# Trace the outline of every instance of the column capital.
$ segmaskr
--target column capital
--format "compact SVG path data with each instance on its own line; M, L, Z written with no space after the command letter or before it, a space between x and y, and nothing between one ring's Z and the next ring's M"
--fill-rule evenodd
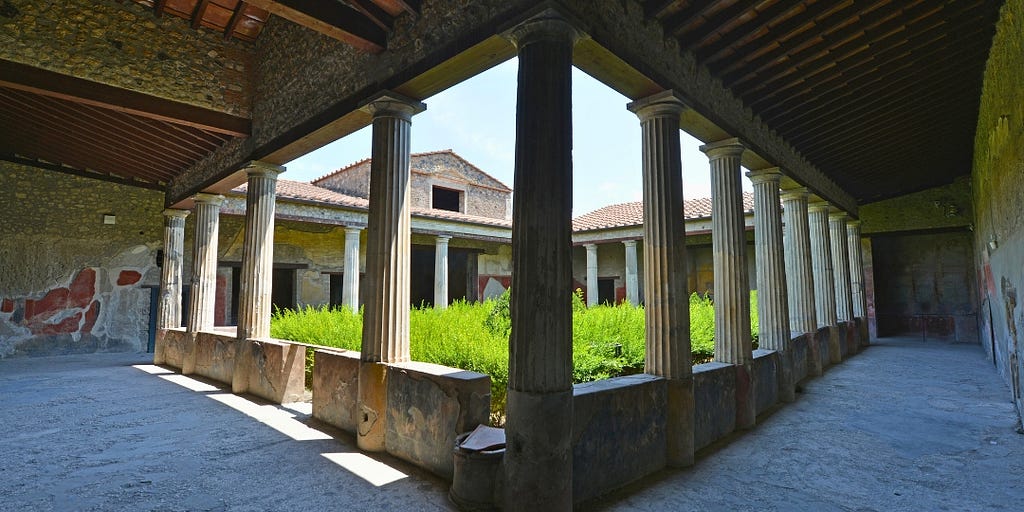
M740 157L745 149L745 147L739 138L730 138L702 145L698 148L707 155L710 160L714 160L727 157Z
M583 244L584 248L588 250L588 251L597 249L597 244L595 243L587 243Z
M567 17L557 10L549 8L515 26L505 33L505 37L511 41L518 49L537 42L565 42L574 46L584 35Z
M176 218L184 218L188 216L191 212L189 210L175 209L164 209L162 213L165 217Z
M818 212L825 211L827 214L830 210L831 206L828 202L819 200L820 201L813 201L808 203L808 212Z
M627 110L637 115L642 122L654 118L678 118L687 107L685 103L674 90L669 89L631 102L626 105Z
M287 169L283 166L276 165L260 161L253 160L247 163L243 168L249 177L257 176L258 177L264 177L276 180L278 175Z
M362 227L350 226L345 226L344 230L346 234L359 234L363 229Z
M630 247L635 247L637 243L637 240L626 240L622 242L627 248Z
M193 200L197 203L211 204L216 206L220 206L224 202L225 198L223 195L206 193L198 193L193 196Z
M410 120L413 115L423 112L428 107L424 103L410 97L388 90L384 90L364 102L359 108L364 111L370 114L375 118L380 117L397 117L406 120Z
M448 235L440 235L436 236L436 242L439 244L447 244L450 240L452 237Z
M783 175L781 168L777 167L756 170L752 170L746 173L746 176L750 179L753 184L768 183L774 183L777 187L780 182Z
M862 221L858 219L852 219L852 218L847 220L846 224L848 228L856 229L860 229Z
M830 211L829 216L830 221L840 221L845 222L849 217L846 212L841 210L835 211Z
M795 188L783 189L781 192L781 199L784 201L799 200L801 199L806 201L810 194L808 189L805 187L797 187Z

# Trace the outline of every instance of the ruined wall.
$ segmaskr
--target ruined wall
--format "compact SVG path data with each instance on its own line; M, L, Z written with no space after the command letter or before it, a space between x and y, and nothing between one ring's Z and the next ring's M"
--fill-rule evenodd
M974 239L981 308L979 329L982 342L1000 373L1008 383L1019 412L1024 410L1021 390L1024 386L1024 351L1021 347L1024 335L1024 312L1019 295L1024 289L1024 195L1024 87L1024 37L1024 0L1008 0L1003 6L986 69L975 140L972 185L975 208Z
M162 245L162 194L149 190L117 185L4 162L0 162L0 357L107 351L145 350L148 332L151 292L147 287L159 286L159 270L156 264L157 251ZM115 225L104 224L104 215L115 215Z
M246 117L250 113L249 74L252 69L253 45L235 39L225 42L220 32L202 28L193 30L187 21L173 16L154 17L151 9L135 3L109 0L4 0L5 9L0 12L0 58L89 80Z

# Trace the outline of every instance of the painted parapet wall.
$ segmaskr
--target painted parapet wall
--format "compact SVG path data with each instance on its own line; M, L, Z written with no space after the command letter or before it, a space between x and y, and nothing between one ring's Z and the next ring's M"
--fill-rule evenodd
M975 138L973 167L971 181L976 214L974 223L975 259L979 305L979 337L998 371L1008 384L1019 413L1024 411L1022 392L1024 385L1024 301L1024 230L1024 111L1024 42L1020 35L1024 30L1024 0L1008 0L1003 6L986 69Z
M162 247L162 194L149 190L112 184L0 161L0 271L0 358L23 355L51 355L105 351L145 351L148 339L152 288L159 286L158 250ZM104 224L105 215L113 215L114 224Z

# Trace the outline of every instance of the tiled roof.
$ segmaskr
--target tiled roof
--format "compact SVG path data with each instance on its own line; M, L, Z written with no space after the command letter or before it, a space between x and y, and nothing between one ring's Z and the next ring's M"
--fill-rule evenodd
M587 231L620 227L637 226L643 224L643 202L630 202L610 205L577 217L573 221L573 231ZM711 217L712 203L710 198L699 198L701 199L685 200L683 206L685 219L694 219L707 218ZM753 194L744 192L743 197L743 206L746 213L753 213Z
M329 206L336 206L352 208L367 211L370 202L366 199L342 194L310 183L279 179L277 183L276 196L279 200L293 200L306 201ZM511 222L507 220L481 217L451 211L419 208L411 208L411 214L415 216L465 222L492 226L511 227ZM247 183L235 188L233 192L245 194L247 189Z

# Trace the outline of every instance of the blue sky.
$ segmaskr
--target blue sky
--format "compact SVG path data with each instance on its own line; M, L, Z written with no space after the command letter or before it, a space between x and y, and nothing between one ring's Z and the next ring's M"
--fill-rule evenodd
M452 149L467 160L511 187L513 183L517 60L513 59L425 100L427 110L413 118L411 143L413 153ZM607 205L642 200L640 126L638 118L625 108L628 99L582 72L573 68L573 116L574 146L573 215L578 216ZM286 164L285 179L308 181L370 156L370 127L368 127ZM710 196L707 158L697 149L699 142L681 131L684 196L688 199ZM750 189L748 180L744 180L746 190Z

